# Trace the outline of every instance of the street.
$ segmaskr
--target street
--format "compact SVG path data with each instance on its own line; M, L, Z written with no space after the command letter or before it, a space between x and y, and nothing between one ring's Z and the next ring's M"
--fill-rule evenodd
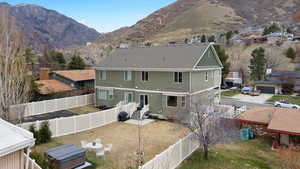
M263 104L253 103L249 102L239 101L235 99L227 98L221 98L221 104L227 105L231 105L239 107L243 106L252 107L267 107L265 106L269 107L274 105L268 104Z

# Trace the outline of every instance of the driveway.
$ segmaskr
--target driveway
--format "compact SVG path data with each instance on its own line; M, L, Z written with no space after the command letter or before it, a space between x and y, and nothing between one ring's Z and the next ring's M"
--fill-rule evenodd
M238 94L230 98L235 99L239 101L246 102L261 104L263 104L274 95L272 94L262 94L259 96L253 96L241 94Z

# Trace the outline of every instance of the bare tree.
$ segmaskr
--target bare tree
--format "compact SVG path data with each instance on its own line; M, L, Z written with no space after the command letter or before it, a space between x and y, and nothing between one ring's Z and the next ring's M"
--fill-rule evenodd
M225 143L233 139L233 138L238 132L238 131L233 120L222 118L222 112L216 112L214 102L214 96L213 92L209 93L209 91L205 97L197 98L193 98L192 105L190 109L184 114L189 115L187 123L186 118L185 121L177 120L182 124L183 124L190 129L190 130L195 136L199 143L202 147L203 154L203 158L208 161L209 148L214 145L218 143Z
M23 57L22 42L21 36L17 30L14 19L8 17L7 12L9 11L3 10L0 15L0 117L6 120L11 121L10 116L10 106L26 102L28 99L28 94L30 86L30 80L27 74L28 71L25 58Z

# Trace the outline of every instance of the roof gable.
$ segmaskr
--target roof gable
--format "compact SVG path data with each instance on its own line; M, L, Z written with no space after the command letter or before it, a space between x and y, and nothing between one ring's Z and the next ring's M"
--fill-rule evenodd
M197 61L196 67L201 67L205 66L205 67L209 66L218 67L222 67L222 64L218 57L216 52L212 45L211 44L200 59L198 63Z

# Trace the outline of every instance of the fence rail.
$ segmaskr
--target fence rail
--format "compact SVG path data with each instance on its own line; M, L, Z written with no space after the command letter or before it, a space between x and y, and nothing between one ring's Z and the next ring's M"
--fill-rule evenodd
M76 96L57 99L34 102L24 104L16 105L10 107L11 112L24 112L24 117L43 114L58 111L79 107L94 103L94 94L89 94L87 95ZM12 113L15 114L17 113Z
M120 105L116 107L111 109L98 112L75 116L69 117L59 118L48 120L44 120L49 122L49 127L52 133L52 137L58 137L76 133L96 128L118 121L118 116L119 112L124 111L130 113L136 111L136 103L129 103L131 104L124 105ZM35 121L37 122L23 123L19 125L19 126L25 129L29 130L30 126L35 125L38 129L40 126L44 121Z
M190 133L190 134L182 139L181 139L176 143L172 145L167 149L163 152L154 157L154 158L142 166L139 167L139 169L174 169L180 165L182 161L183 161L193 153L199 147L199 143L194 134L195 133Z
M34 161L36 160L34 160L29 157L28 158L28 163L29 161L28 165L28 169L43 169ZM24 158L24 164L25 166L26 164L27 156L24 152L23 156ZM23 167L25 168L26 166Z

